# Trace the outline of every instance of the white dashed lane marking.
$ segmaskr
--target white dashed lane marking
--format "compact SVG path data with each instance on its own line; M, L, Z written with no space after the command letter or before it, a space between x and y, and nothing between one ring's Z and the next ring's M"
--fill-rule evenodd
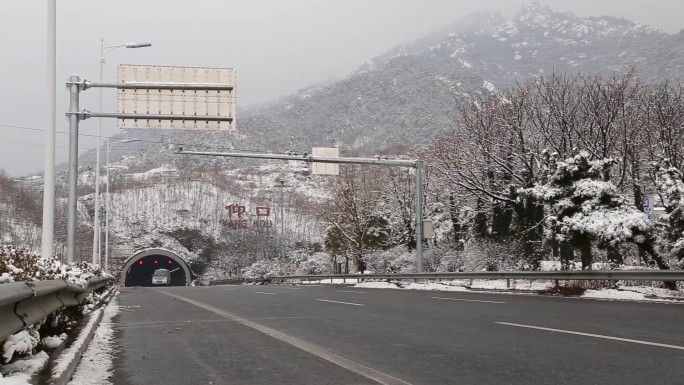
M497 324L518 327L540 330L559 333L576 335L588 337L612 340L631 343L674 349L680 350L684 350L684 346L680 346L639 340L617 337L608 336L574 331L550 328L528 325L504 322L494 322Z
M352 303L348 302L344 302L331 300L321 299L317 299L315 300L320 301L334 303L343 304L347 305L360 306L367 306L364 304Z
M504 304L507 302L493 301L482 300L466 299L459 298L439 297L430 297L434 299L447 300L457 301L474 302L489 303L500 304Z

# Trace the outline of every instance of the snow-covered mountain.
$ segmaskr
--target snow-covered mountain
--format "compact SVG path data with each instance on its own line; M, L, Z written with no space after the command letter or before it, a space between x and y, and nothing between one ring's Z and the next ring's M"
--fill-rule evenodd
M241 126L242 133L259 135L269 148L290 147L300 143L304 148L316 144L336 144L352 147L368 147L375 150L398 145L421 146L453 128L452 118L459 102L477 93L486 93L538 75L559 72L608 75L625 72L633 66L644 79L680 78L684 73L684 35L671 35L627 20L610 17L580 17L567 13L559 13L533 2L509 21L496 13L475 15L447 29L408 45L399 46L364 64L351 76L335 84L304 89L274 105L269 106L242 117Z

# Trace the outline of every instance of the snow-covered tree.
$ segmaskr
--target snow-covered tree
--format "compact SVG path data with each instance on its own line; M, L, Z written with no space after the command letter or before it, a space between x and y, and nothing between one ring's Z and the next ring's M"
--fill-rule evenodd
M664 159L656 167L657 171L658 191L660 195L667 214L665 220L668 225L667 233L668 239L671 243L672 253L677 256L680 265L684 264L684 178L681 171L672 165L669 159Z
M520 190L521 196L527 196L548 205L550 209L546 223L548 227L548 238L551 244L557 244L570 247L579 251L583 269L591 269L592 260L592 244L605 248L627 242L633 243L646 252L659 268L668 269L667 264L656 248L656 238L654 225L643 212L636 209L617 189L614 184L606 180L605 176L617 162L611 158L591 160L589 152L581 151L572 157L564 160L559 160L557 154L546 154L545 162L548 168L548 176L546 183ZM562 258L563 265L568 266L570 256L566 254Z

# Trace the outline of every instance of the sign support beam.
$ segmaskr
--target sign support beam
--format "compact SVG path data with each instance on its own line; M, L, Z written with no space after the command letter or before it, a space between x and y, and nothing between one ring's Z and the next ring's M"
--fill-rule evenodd
M423 204L422 181L422 161L414 160L384 159L380 157L374 158L334 157L323 157L306 154L274 154L240 153L202 152L188 151L184 151L181 147L177 153L181 155L189 155L212 156L240 158L265 159L295 161L314 162L340 164L355 164L380 165L415 168L416 208L415 230L416 238L416 257L417 273L423 273Z

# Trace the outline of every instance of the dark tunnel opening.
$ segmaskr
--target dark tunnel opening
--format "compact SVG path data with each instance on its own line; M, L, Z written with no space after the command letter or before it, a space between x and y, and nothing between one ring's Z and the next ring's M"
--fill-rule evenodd
M149 255L136 260L131 266L126 273L125 280L125 286L152 286L152 277L155 271L159 269L166 269L170 271L170 281L169 286L183 286L187 285L185 272L182 266L175 260L166 256L160 255Z

